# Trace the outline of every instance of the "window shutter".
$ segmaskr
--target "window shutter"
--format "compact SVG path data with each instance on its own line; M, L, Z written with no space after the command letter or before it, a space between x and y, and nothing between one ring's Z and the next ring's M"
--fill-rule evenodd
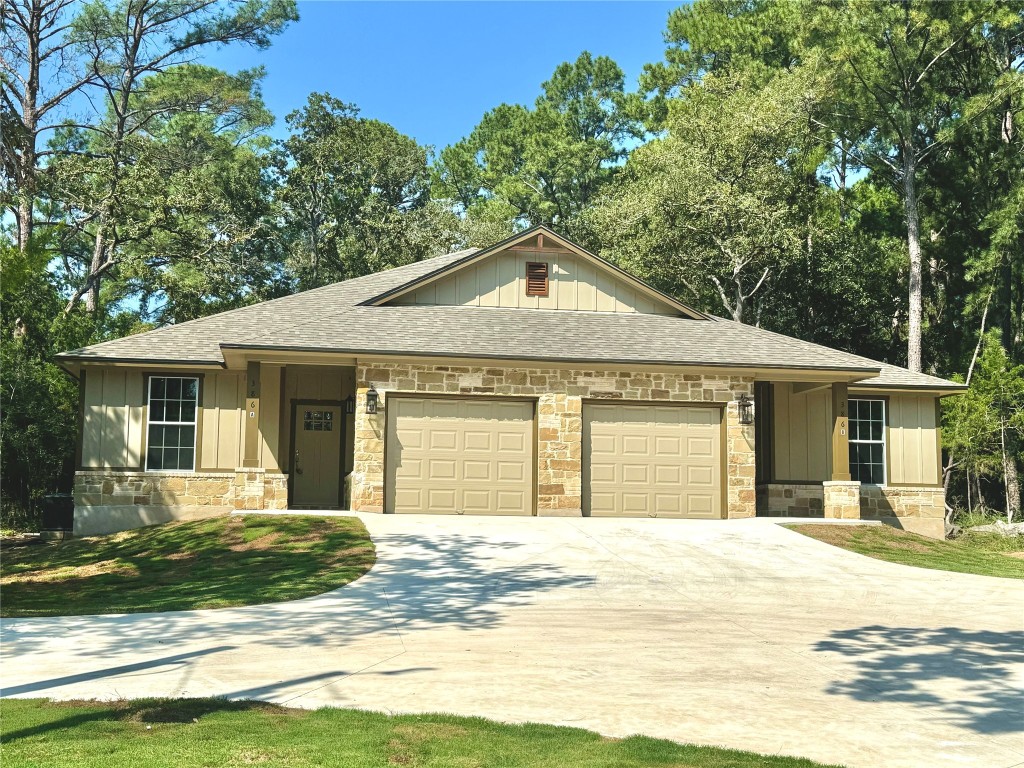
M549 291L548 284L548 263L528 262L526 265L526 295L544 297L548 296Z

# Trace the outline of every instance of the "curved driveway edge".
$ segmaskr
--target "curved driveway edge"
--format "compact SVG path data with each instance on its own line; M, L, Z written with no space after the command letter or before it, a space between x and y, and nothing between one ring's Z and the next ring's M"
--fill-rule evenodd
M290 603L192 612L3 620L3 694L23 697L106 698L153 696L221 696L263 699L300 707L335 705L395 712L441 711L513 721L537 721L586 727L615 737L634 733L859 766L1007 768L1024 762L1024 582L920 569L869 559L786 530L771 520L701 521L360 515L377 545L378 563L370 573L340 590Z

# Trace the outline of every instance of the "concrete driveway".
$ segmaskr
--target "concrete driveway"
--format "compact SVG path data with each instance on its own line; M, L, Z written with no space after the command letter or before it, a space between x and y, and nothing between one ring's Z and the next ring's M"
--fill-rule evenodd
M378 548L379 562L371 573L351 586L315 598L268 606L210 611L3 621L3 695L66 698L214 695L265 699L302 707L332 705L398 712L433 711L580 726L615 736L635 733L860 766L981 766L995 768L1024 765L1024 583L924 570L883 563L830 547L763 520L702 521L394 516L364 515Z

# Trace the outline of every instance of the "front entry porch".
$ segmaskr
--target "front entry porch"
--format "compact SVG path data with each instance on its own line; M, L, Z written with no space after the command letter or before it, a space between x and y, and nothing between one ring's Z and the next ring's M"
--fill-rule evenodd
M757 511L759 516L874 520L932 537L943 538L945 502L941 481L938 408L935 396L880 391L843 382L828 383L758 382L755 387L758 421L756 454L757 474Z

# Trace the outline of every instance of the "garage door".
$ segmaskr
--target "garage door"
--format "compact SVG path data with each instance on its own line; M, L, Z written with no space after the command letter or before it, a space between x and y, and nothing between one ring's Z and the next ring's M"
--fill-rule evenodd
M400 513L444 513L528 515L533 513L534 408L531 402L472 399L391 398L388 403L388 431L386 449L386 494L388 511Z
M722 492L721 409L710 407L585 404L583 442L584 458L583 495L584 513L596 516L632 516L710 518L721 518Z

